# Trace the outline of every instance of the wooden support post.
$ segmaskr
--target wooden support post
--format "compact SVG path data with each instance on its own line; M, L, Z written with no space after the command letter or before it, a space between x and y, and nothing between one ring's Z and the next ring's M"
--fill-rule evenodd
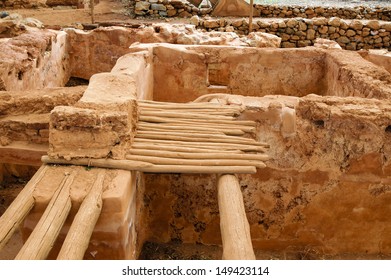
M96 223L100 215L102 207L102 196L105 171L101 169L91 189L82 203L73 221L57 258L59 260L82 260L87 249Z
M40 167L40 168L19 194L0 218L0 250L4 247L26 216L30 211L34 205L35 201L33 197L33 193L36 186L43 177L48 167L44 165Z
M18 254L15 259L20 260L41 260L46 259L56 240L71 208L70 187L73 182L76 172L70 174L66 174L60 185L57 189L49 203L44 213L26 242Z
M250 229L246 215L244 205L243 198L238 179L235 175L226 174L219 177L218 182L218 200L220 216L220 225L222 237L223 249L223 260L255 260L255 256L251 242Z

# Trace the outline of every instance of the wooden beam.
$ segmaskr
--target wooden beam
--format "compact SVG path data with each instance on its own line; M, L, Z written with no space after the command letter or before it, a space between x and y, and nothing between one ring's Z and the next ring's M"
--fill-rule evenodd
M82 203L74 219L62 246L57 259L60 260L82 260L88 247L91 236L101 212L103 203L102 198L103 186L105 175L105 170L100 170L96 179L92 187Z
M145 162L139 162L131 160L121 160L99 159L79 159L69 160L49 158L48 156L42 156L42 162L49 164L56 164L79 165L107 168L111 168L152 173L194 173L217 174L232 173L255 174L257 169L253 166L195 166L165 165L156 165Z
M45 164L39 168L39 169L18 195L7 209L0 218L0 252L4 246L5 246L16 230L23 221L34 205L35 201L33 197L33 193L36 186L42 179L46 172L48 168Z
M141 121L141 119L138 123L139 126L151 125L165 127L179 127L183 128L187 127L191 127L203 129L203 128L210 129L215 129L221 131L229 130L234 129L241 130L245 132L253 133L255 131L255 127L253 126L246 126L234 124L233 125L221 124L216 124L210 123L206 124L201 122L173 122L175 121L170 122L158 123Z
M40 220L16 257L15 260L41 260L46 259L52 248L69 213L71 208L70 189L77 172L73 172L70 174L65 174L63 179L60 185L55 192Z
M169 151L179 153L177 152L194 153L217 153L222 154L231 153L242 154L243 152L239 150L227 150L220 152L216 151L216 149L210 148L204 148L200 147L200 148L189 147L170 145L166 145L155 143L157 144L151 143L133 143L130 150L129 149L129 153L134 154L138 154L130 151L134 151L147 150L152 153L156 152L157 151Z
M218 200L220 216L220 224L223 247L223 260L255 260L255 256L251 240L249 223L246 216L241 189L237 177L233 175L226 174L219 177L218 182Z
M142 117L143 116L151 116L169 118L178 119L194 119L198 121L203 120L218 120L231 121L235 120L235 118L231 116L214 115L208 114L201 114L184 112L172 111L171 111L146 110L141 112Z
M266 166L262 161L242 159L191 159L171 158L155 156L135 155L127 155L126 158L130 160L139 160L144 162L148 162L159 165L181 165L204 166L254 166L258 168L265 168Z
M153 116L145 116L141 114L139 117L139 120L142 121L156 123L191 123L189 124L196 123L200 123L200 121L196 119L180 118L157 117ZM256 123L255 121L247 120L220 120L204 119L203 118L202 123L207 124L221 124L234 126L237 125L248 126L255 127Z
M264 146L259 146L244 144L219 143L207 142L195 142L179 141L167 140L151 139L139 138L135 138L133 143L140 144L144 144L151 143L168 145L177 146L189 147L198 148L204 148L220 150L241 150L247 152L266 152L265 148L267 148L270 146L267 144L262 145Z
M153 156L166 158L185 159L216 159L247 160L264 161L269 160L269 156L265 154L257 154L235 153L226 153L224 152L216 153L216 151L212 152L179 152L165 151L161 148L160 150L136 149L130 149L128 152L129 154L143 156Z
M238 144L258 146L264 146L263 143L259 143L252 139L240 137L226 136L218 136L205 138L197 136L191 137L191 135L187 136L178 136L159 133L142 132L138 132L135 137L135 139L150 139L179 141L190 142L200 142L221 143Z

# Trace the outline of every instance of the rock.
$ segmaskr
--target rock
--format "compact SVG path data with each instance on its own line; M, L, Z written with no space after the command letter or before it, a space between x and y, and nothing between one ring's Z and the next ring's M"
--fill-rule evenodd
M171 10L167 10L167 15L168 17L172 17L176 15L177 14L177 10L175 9L169 9Z
M204 24L204 27L209 28L211 29L220 27L219 21L218 20L210 19L209 20L205 20L203 24Z
M283 42L282 44L282 48L296 48L296 44L295 43L287 42Z
M328 22L328 24L334 27L339 27L341 24L341 19L337 17L331 17Z
M149 2L143 1L139 1L141 2L136 2L135 9L135 11L148 11L151 5Z
M375 20L370 20L372 21L368 21L366 25L368 27L372 29L376 30L380 29L380 25L379 21Z
M347 38L348 37L352 37L356 35L356 32L354 30L348 29L346 33Z
M10 15L9 14L9 13L5 11L1 11L0 14L0 18L4 18Z
M320 34L324 34L328 33L328 26L321 26L318 30L318 31Z
M297 26L298 25L298 21L295 19L289 19L286 23L287 26L291 28L293 28Z
M168 10L167 9L165 5L161 4L151 4L151 7L150 5L151 10L164 11Z
M179 13L178 16L184 18L188 18L192 17L192 13L191 15L190 13L186 11L183 11Z
M196 26L198 26L200 23L200 17L199 19L198 15L195 15L190 18L190 23Z
M311 45L311 41L309 40L301 40L299 41L298 42L298 47L306 47Z
M259 47L257 48L270 47L279 48L281 43L281 38L275 35L259 32L251 32L247 37L249 40L251 48L252 47Z
M318 48L329 49L342 49L340 45L337 42L330 40L322 38L317 38L315 41L314 46Z
M363 23L361 21L357 20L352 20L350 24L350 27L355 30L362 30L363 28Z
M319 17L321 18L313 18L313 24L318 26L323 25L327 25L328 23L328 19L323 17Z
M306 31L307 29L307 27L306 23L302 22L301 20L299 23L299 30L302 31Z
M226 32L234 32L235 30L233 26L227 26L225 29Z
M381 28L386 30L387 31L391 31L391 23L383 23L381 26Z
M316 33L315 30L311 29L308 29L307 32L307 36L306 36L308 40L314 40L315 38Z
M243 19L239 19L235 20L232 22L232 26L237 27L239 27L243 25Z
M350 43L349 37L348 39L346 36L342 36L338 38L337 41L340 45L342 44L346 44Z
M33 18L26 18L21 21L21 23L22 23L28 26L37 28L41 29L45 27L44 26L42 22L37 19Z

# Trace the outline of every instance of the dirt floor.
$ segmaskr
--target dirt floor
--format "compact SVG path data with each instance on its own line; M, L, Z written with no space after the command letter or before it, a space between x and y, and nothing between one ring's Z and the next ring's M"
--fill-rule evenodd
M18 13L25 17L30 17L38 19L48 28L71 27L78 27L83 23L91 23L91 14L89 9L75 9L64 7L59 9L55 8L20 9L9 10L10 13ZM95 23L111 22L114 23L120 22L125 23L140 23L141 20L135 19L133 14L132 16L132 11L127 8L126 7L121 0L100 0L100 3L95 6L94 13ZM166 19L161 18L149 19L145 18L141 22L164 22L168 21L174 23L182 22L189 23L189 19L174 18Z

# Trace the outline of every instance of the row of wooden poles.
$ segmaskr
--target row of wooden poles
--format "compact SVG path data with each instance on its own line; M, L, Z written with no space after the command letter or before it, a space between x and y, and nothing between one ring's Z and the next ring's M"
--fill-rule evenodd
M27 240L17 255L15 259L20 260L41 260L47 258L68 216L71 209L70 187L73 182L77 172L73 172L68 174L63 174L63 180L56 190L49 203L44 213ZM81 205L66 236L65 240L57 257L58 260L82 260L86 250L96 223L100 214L102 206L102 193L103 189L104 169L98 175L93 185ZM33 194L35 188L43 178L49 167L48 165L43 165L23 189L3 215L0 218L0 251L5 246L16 230L21 224L33 207L35 202Z

